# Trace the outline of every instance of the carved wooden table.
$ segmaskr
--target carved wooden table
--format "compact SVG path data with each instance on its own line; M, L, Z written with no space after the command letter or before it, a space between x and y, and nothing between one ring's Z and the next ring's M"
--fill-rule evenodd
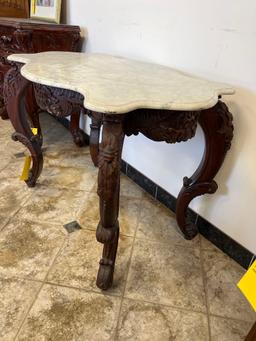
M101 54L61 53L50 52L33 55L12 55L8 59L25 65L11 73L5 88L8 110L15 132L12 137L27 146L33 158L33 164L27 184L33 187L42 170L43 160L40 141L40 137L33 135L26 117L22 100L30 81L34 83L37 102L44 109L57 107L66 116L74 106L83 107L85 113L92 117L91 146L91 153L94 164L99 166L98 185L98 194L100 198L100 221L96 231L97 240L104 244L96 285L102 289L107 289L112 285L114 268L119 235L119 225L118 221L121 157L124 137L140 133L155 141L163 141L170 143L186 141L195 135L197 124L201 124L205 137L205 151L200 165L190 178L186 177L178 197L176 210L177 222L186 239L193 239L198 233L196 226L188 221L187 210L192 199L200 195L216 192L217 186L214 178L221 166L227 151L230 147L233 134L232 116L224 103L220 101L220 96L234 93L233 89L225 85L196 78L163 66L135 61ZM99 144L99 132L102 123L103 128L102 139ZM66 104L57 97L67 98ZM41 98L49 99L41 102ZM48 97L42 95L48 93Z

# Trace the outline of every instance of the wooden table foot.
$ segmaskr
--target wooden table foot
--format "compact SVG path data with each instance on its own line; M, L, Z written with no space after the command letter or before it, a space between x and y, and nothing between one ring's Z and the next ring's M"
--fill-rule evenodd
M123 115L103 115L103 126L102 141L100 145L98 163L99 170L98 183L98 193L100 200L100 221L97 229L96 236L98 241L104 244L102 259L100 261L100 265L96 285L103 290L110 288L112 284L117 248L118 244L119 230L118 216L119 210L120 175L121 165L121 156L124 138L123 125Z
M195 197L205 194L213 194L218 188L217 183L213 180L220 168L224 160L226 153L230 149L233 136L233 131L232 116L227 107L223 102L219 101L213 108L201 111L199 122L203 130L205 138L205 149L203 158L198 168L192 176L191 178L184 177L183 186L179 194L177 202L176 211L177 222L186 239L193 239L198 233L196 225L188 221L187 214L187 210L190 203Z

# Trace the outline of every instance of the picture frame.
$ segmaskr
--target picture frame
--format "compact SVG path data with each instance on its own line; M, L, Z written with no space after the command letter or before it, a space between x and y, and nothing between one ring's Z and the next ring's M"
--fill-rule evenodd
M37 19L47 21L49 22L60 23L61 9L61 4L62 0L31 0L30 11L30 17L33 19Z
M0 17L22 18L29 18L29 0L18 0L20 1L14 0L0 0Z

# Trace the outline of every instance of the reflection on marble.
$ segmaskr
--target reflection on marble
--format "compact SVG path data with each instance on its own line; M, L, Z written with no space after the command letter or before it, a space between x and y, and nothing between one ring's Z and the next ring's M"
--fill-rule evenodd
M59 255L55 263L48 276L48 281L53 283L62 284L83 289L90 290L99 291L95 284L99 261L102 254L103 245L97 242L95 237L95 233L91 231L80 230L70 235ZM117 256L114 280L113 287L107 292L120 295L122 292L124 287L128 269L128 262L130 257L132 244L132 239L127 237L121 236L120 238Z
M18 54L9 56L8 60L25 63L21 70L22 75L29 80L41 84L73 90L82 94L85 99L84 104L85 108L99 112L112 113L125 113L140 108L146 108L180 110L197 110L210 108L218 103L218 95L233 94L234 90L228 85L209 81L186 74L165 66L102 54L98 54L63 52L45 52L37 54Z
M245 273L245 270L239 265L222 252L216 248L202 252L203 256L204 270L206 279L206 288L208 296L209 308L210 313L215 315L248 321L253 321L256 317L255 313L248 302L238 288L237 284Z
M226 319L210 316L211 336L211 340L214 341L244 341L249 331L252 326L252 323L248 322L240 321L236 320Z
M145 239L154 240L160 242L168 243L170 245L176 244L188 247L199 247L200 242L199 239L199 235L191 241L185 240L178 229L175 217L175 214L158 202L149 196L145 196L142 202L140 220L138 227L138 231L136 237L141 239Z
M37 221L39 216L41 221L52 223L62 224L63 225L75 220L78 220L80 211L87 199L89 193L85 191L71 190L58 188L38 186L33 189L33 196L27 200L24 206L17 215L21 219L26 219L34 221Z
M47 340L58 341L71 341L69 340L82 341L90 340L92 341L113 340L113 336L115 329L117 317L120 305L120 298L91 293L67 288L45 285L28 316L18 336L17 340L22 341L26 341L30 340L37 341Z
M172 340L179 341L205 341L209 340L207 320L207 316L204 314L184 311L180 311L167 307L129 300L125 299L122 306L118 329L118 335L117 340L122 341L126 340L135 341L168 341Z
M41 285L41 283L27 281L23 280L15 279L6 279L0 278L0 339L4 341L12 341L17 333L27 312L36 296L37 293Z
M131 265L127 281L125 296L129 298L143 300L150 302L158 303L205 312L206 309L202 275L200 263L199 250L191 248L187 248L148 241L136 240L134 248Z
M23 220L24 221L14 219L6 226L0 236L0 277L27 277L35 279L44 280L47 273L54 259L64 240L65 235L60 229L58 225L45 224Z

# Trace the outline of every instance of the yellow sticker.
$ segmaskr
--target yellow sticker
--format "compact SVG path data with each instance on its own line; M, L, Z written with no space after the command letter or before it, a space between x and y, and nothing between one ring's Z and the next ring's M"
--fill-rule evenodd
M31 128L33 134L36 135L38 134L38 128Z
M32 0L32 14L35 14L36 10L36 0Z
M256 311L256 259L254 262L242 278L238 284L238 288L240 289L247 299L252 306L255 311Z
M25 159L24 165L23 169L21 177L20 175L20 180L26 181L27 179L28 181L30 167L31 163L31 156L26 156Z

